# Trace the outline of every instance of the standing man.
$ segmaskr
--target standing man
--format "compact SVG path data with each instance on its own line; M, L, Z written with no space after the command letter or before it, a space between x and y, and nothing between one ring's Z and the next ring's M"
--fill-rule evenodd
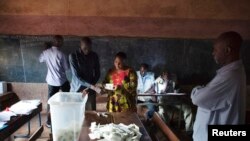
M88 93L88 99L86 105L86 110L96 110L96 93L94 92L100 92L100 88L94 86L97 82L100 76L100 68L98 55L95 52L91 51L91 47L92 43L90 38L84 36L81 40L80 44L80 48L73 53L69 55L69 60L72 73L71 91L76 92L82 92L84 89L89 88Z
M244 124L245 120L246 101L246 76L245 72L244 67L240 58L240 49L242 42L242 38L237 32L232 31L221 34L216 40L214 45L213 54L216 63L222 66L217 72L216 76L204 87L199 86L195 87L192 91L191 97L193 104L197 105L198 109L194 126L194 130L193 137L194 141L208 141L208 125L221 125L230 124L228 125Z
M69 70L69 66L67 57L66 56L60 49L62 47L63 43L63 37L59 35L57 35L53 37L53 43L52 47L48 46L48 48L46 45L46 50L45 50L40 54L39 61L41 62L45 62L48 69L46 79L46 81L48 85L48 99L56 93L61 89L64 92L68 92L70 88L70 85L67 79L66 75L66 71ZM49 110L49 105L47 105L47 120L46 125L47 127L51 127L51 122Z

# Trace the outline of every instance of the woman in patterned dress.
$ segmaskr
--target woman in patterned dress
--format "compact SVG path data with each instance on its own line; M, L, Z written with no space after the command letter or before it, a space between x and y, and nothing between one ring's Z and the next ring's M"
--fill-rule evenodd
M107 93L108 93L107 110L109 112L119 112L132 111L136 112L136 95L137 81L137 77L136 73L133 69L129 67L124 65L124 61L126 58L126 54L122 52L120 52L115 55L114 64L114 68L111 68L108 72L106 76L104 81L104 85L108 83L109 83L113 84L114 88L114 90L108 90Z

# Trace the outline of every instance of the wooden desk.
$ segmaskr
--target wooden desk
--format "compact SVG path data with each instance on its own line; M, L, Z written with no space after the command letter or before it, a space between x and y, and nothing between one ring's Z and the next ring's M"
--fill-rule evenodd
M151 139L147 132L142 123L138 117L136 113L127 112L117 113L110 113L107 118L97 116L96 112L92 111L86 111L85 114L85 118L82 130L79 141L90 141L90 139L88 135L90 133L90 129L89 128L91 124L91 122L96 122L102 124L114 123L116 124L123 123L127 125L134 123L135 124L140 128L140 132L142 133L141 141L151 141Z
M37 115L39 115L39 123L41 127L41 118L40 113L42 110L42 103L40 103L37 108L32 111L29 115L21 115L10 118L12 119L7 123L7 127L4 128L0 130L0 141L2 141L8 137L16 131L22 126L26 123L30 121L31 119ZM25 136L29 137L29 133ZM29 129L30 131L30 127L28 127Z
M184 96L187 94L185 93L165 93L161 94L153 93L140 93L136 95L139 96Z

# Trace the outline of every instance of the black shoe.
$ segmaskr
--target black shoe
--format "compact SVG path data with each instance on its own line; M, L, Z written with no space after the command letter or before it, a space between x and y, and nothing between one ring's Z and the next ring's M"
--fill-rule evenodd
M51 123L47 122L46 121L46 126L49 128L51 128Z

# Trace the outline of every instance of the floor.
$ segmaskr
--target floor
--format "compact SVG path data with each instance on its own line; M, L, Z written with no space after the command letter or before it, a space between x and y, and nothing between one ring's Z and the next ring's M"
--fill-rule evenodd
M22 138L18 138L14 139L14 135L21 135L19 134L23 135L28 133L28 124L23 125L19 130L18 130L13 134L12 135L10 138L5 140L6 141L26 141L29 139ZM49 133L51 133L51 131L49 127L48 129L45 125L46 118L46 114L44 113L42 113L41 115L42 123L43 127L44 125L44 130L41 136L37 141L47 141L49 138ZM38 128L39 127L39 123L38 116L34 117L31 121L31 134L35 132Z

